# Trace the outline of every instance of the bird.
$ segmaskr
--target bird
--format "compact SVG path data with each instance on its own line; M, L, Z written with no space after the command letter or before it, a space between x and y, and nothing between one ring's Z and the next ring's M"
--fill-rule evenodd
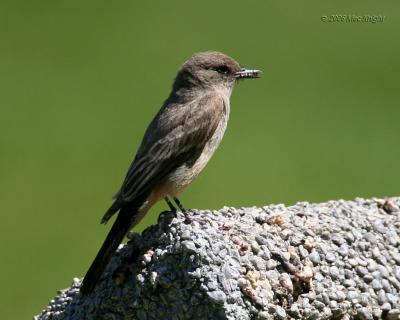
M106 224L113 215L118 215L97 255L88 270L82 282L80 292L83 297L92 292L112 257L129 230L136 225L156 202L164 198L172 212L176 210L172 200L182 212L187 212L177 196L192 183L204 168L218 147L226 129L230 111L230 98L235 82L240 79L251 78L259 78L262 72L258 70L244 68L230 56L218 51L207 51L194 54L185 62L180 67L173 83L171 93L162 105L160 109L148 126L136 155L128 170L121 187L114 197L114 201L101 220L102 224Z

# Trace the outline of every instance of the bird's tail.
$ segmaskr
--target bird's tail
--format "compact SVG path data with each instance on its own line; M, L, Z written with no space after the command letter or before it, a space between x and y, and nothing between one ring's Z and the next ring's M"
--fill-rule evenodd
M101 248L86 274L83 280L80 291L83 296L90 294L94 289L98 281L113 255L132 225L133 218L137 213L143 202L138 199L122 207L114 223Z
M113 215L120 210L122 205L121 204L118 200L116 200L107 211L104 215L101 220L101 224L106 224Z

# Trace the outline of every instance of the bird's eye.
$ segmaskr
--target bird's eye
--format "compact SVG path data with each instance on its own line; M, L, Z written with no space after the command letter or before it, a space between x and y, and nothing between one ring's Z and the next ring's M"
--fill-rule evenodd
M226 65L221 65L223 66L218 66L215 70L219 73L226 75L229 74L230 70Z

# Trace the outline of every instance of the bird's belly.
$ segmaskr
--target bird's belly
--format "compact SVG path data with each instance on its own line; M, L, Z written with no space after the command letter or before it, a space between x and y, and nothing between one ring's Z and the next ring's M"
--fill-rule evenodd
M221 123L215 131L212 137L206 144L201 154L192 166L183 165L177 168L174 172L169 175L168 179L167 179L170 185L170 190L169 194L173 196L177 195L185 189L190 183L194 181L207 164L217 149L223 137L227 124L227 115L221 122Z

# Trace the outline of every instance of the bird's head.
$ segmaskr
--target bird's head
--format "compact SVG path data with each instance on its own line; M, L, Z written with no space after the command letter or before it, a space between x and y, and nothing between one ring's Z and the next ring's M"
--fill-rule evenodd
M182 65L174 82L174 91L180 90L182 88L188 88L193 90L200 89L227 89L231 91L235 82L237 79L252 78L258 78L261 74L261 70L252 70L243 68L232 58L223 53L214 51L208 51L206 52L196 53Z

